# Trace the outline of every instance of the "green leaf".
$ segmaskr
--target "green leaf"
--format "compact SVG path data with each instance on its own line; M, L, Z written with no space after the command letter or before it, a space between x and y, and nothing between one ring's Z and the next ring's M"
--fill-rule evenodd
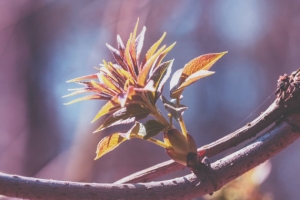
M105 129L111 126L122 124L126 124L131 123L137 120L142 119L146 117L150 114L150 111L146 108L141 107L141 105L139 104L130 104L118 110L108 117L104 122L95 132L97 132Z
M144 124L146 132L146 133L143 137L143 139L147 140L147 139L156 135L162 131L162 130L166 128L164 125L159 122L155 120L150 120L148 121Z
M96 156L95 160L100 158L101 157L105 154L113 150L117 147L122 143L127 140L124 135L123 133L115 133L113 134L103 138L98 144L96 152Z

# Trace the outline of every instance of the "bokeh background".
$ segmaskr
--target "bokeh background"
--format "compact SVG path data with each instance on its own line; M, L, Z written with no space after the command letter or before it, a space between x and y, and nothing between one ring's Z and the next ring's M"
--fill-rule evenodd
M102 133L91 134L102 122L89 123L104 103L100 101L89 101L66 106L62 104L75 98L61 99L63 95L68 94L67 88L77 88L77 84L67 84L66 80L93 73L102 60L113 60L105 43L116 46L116 34L120 35L124 42L133 29L138 17L140 18L139 32L142 26L147 26L144 47L144 53L166 30L167 34L164 44L177 43L166 59L175 58L173 71L182 67L190 60L202 54L216 52L229 51L212 69L216 74L198 82L185 91L183 103L189 107L184 116L189 131L193 136L199 146L209 143L240 127L259 115L274 99L277 78L284 73L288 74L299 68L300 56L300 1L292 0L283 1L279 0L272 1L248 0L243 1L225 0L221 1L141 0L84 0L80 1L64 0L0 0L0 171L8 173L61 180L111 183L125 176L168 159L163 149L144 141L134 140L125 143L99 160L94 161L96 146L102 137L118 130L122 130L122 127L108 129ZM266 181L260 186L260 190L271 194L272 199L298 199L300 195L300 163L298 153L300 149L299 140L271 160L272 169ZM182 171L161 178L164 179L184 175L189 171ZM169 87L164 89L167 96Z

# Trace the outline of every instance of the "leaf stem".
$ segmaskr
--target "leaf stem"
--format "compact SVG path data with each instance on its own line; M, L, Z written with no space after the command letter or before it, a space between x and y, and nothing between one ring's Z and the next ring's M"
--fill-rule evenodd
M147 141L151 142L161 147L167 149L165 148L170 148L168 147L170 146L161 141L152 137L149 138L145 141ZM134 135L134 138L143 139L144 141L143 136L138 135Z
M188 134L185 123L183 119L182 114L180 114L179 120L179 124L181 128L181 130L186 139L187 139L187 132ZM178 107L180 103L180 97L178 97L177 99L176 97L176 103Z

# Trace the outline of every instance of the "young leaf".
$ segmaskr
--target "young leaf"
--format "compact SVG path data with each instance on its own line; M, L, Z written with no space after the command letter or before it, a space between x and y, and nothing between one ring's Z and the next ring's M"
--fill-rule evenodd
M114 98L106 103L100 110L94 118L91 123L95 122L98 119L102 116L104 115L112 112L115 111L120 108L120 104L118 102L117 104L116 98L118 97L114 97Z
M223 56L223 55L228 52L223 52L219 53L214 53L202 55L196 58L195 58L185 65L183 69L178 70L173 76L171 80L170 87L170 94L171 98L178 98L181 94L184 88L197 80L206 76L211 75L211 72L206 75L202 76L200 72L196 73L201 70L209 70L215 62ZM184 82L188 79L189 78L190 79L186 82ZM190 78L188 77L193 76ZM182 85L184 83L186 84Z
M126 124L134 122L136 120L142 119L149 115L150 113L150 111L146 108L143 107L139 104L130 104L118 110L107 118L104 122L95 132L97 132L105 129L111 126L122 124Z
M156 135L161 132L164 128L167 128L164 125L159 122L155 120L151 120L147 121L144 125L146 132L146 133L143 138L143 139L147 140L147 139Z
M121 144L123 142L127 140L125 137L126 136L122 133L115 133L111 135L103 138L98 144L96 152L96 156L95 160L100 158L101 157L105 154L111 151Z
M168 100L162 95L161 98L162 101L166 110L170 113L173 118L177 121L179 120L180 116L182 116L184 111L188 108L187 106L180 104L181 105L176 105L172 102Z
M67 83L73 82L77 82L82 81L88 79L97 79L97 74L92 74L90 75L84 76L73 79L67 81Z
M140 86L144 86L150 71L151 71L152 66L153 68L153 63L154 63L156 59L166 47L165 45L163 46L152 56L151 56L149 60L147 60L147 61L137 78L137 81Z
M227 53L228 52L222 52L220 53L213 53L202 55L192 60L184 66L181 76L180 84L184 82L184 80L192 74L200 70L209 70L216 61L220 59L223 55Z
M170 81L170 94L171 98L177 98L176 97L176 96L174 97L173 92L176 91L177 87L178 89L181 73L182 75L183 68L179 69L173 74L173 75Z
M164 32L162 36L157 42L153 44L147 52L145 56L144 60L141 66L144 66L146 62L150 59L157 49L158 47L161 43L165 37L166 36L166 32Z
M177 98L176 97L180 96L185 88L198 80L207 76L209 76L213 74L214 74L214 72L205 70L201 70L199 71L198 71L190 75L178 88L172 91L172 97L173 97Z
M167 149L166 150L167 154L174 160L179 163L185 165L187 165L187 157L188 153L197 153L197 150L196 145L193 139L189 134L187 135L188 139L186 141L186 139L182 133L181 133L176 129L172 129L170 130L164 134L164 140L167 145L171 146L171 148Z
M95 94L94 95L84 96L85 97L78 98L67 103L64 103L64 105L68 105L78 102L88 100L99 99L103 100L104 99L101 95Z

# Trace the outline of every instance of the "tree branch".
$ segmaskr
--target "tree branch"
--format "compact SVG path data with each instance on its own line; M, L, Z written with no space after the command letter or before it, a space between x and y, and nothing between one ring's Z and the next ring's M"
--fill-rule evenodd
M241 128L227 135L216 141L198 148L198 153L203 157L205 156L210 157L214 156L247 140L255 136L261 131L266 128L280 118L285 115L291 112L300 108L299 102L300 100L299 82L298 77L300 76L299 69L289 76L285 74L284 76L280 76L278 81L277 92L276 90L277 97L275 101L259 116L251 122L247 124ZM130 175L119 180L114 183L129 183L146 182L159 177L185 168L186 167L172 160L169 160L148 168Z
M291 112L299 112L300 92L300 75L299 70L289 76L285 75L280 77L278 82L277 99L258 119L251 124L209 145L207 145L199 149L200 156L212 156L226 149L236 145L240 142L254 136L269 123L276 121L275 125L268 131L253 142L242 149L212 164L205 179L200 181L194 174L166 181L145 183L127 184L106 184L86 183L68 182L30 178L0 173L0 194L8 196L35 199L138 199L189 199L206 194L214 192L230 181L234 179L263 162L270 158L289 145L299 137L300 123L300 114L291 114ZM176 165L171 163L167 163L170 165Z
M200 182L198 178L193 174L170 180L157 182L130 184L105 184L87 183L67 182L24 177L0 173L0 194L8 196L35 199L130 199L189 199L206 194L214 192L230 181L234 179L263 162L270 158L289 145L299 137L300 114L293 114L272 128L253 142L242 149L224 158L219 160L212 164L212 168L209 176L213 178L213 183L210 179L206 179Z

